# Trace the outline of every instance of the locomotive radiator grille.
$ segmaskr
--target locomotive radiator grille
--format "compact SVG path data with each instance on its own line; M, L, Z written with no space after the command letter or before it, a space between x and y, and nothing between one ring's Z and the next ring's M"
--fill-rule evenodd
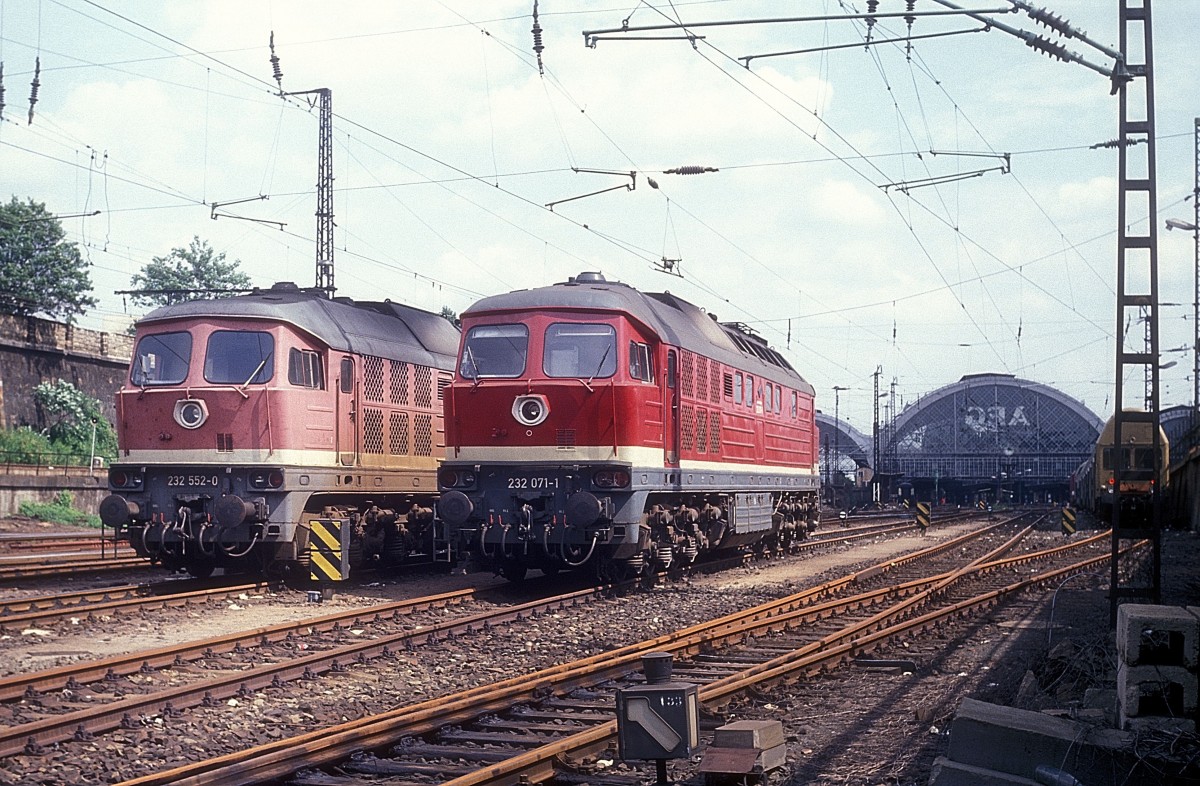
M432 378L431 370L428 366L418 365L415 369L414 392L415 406L423 408L431 408L433 401Z
M389 444L391 453L395 455L407 455L409 451L409 415L405 412L390 412Z
M216 438L216 448L217 452L226 452L230 453L234 451L233 442L233 437L232 433L217 433Z
M573 450L576 446L576 429L558 429L556 432L556 447L560 450Z
M363 386L365 398L369 401L384 402L383 362L382 358L371 356L365 356L363 365L364 369L364 379Z
M714 410L709 421L709 442L710 452L714 454L720 453L721 446L720 429L720 413Z
M364 408L363 429L363 451L369 454L382 454L384 442L383 437L383 410L376 408Z
M695 375L696 379L695 390L695 395L698 400L706 400L708 392L708 366L709 362L707 358L703 356L697 356L696 360Z
M684 350L681 354L680 372L681 394L689 398L694 397L694 354Z
M409 363L392 360L390 364L390 400L393 405L404 405L409 403Z
M415 417L414 454L422 456L433 456L432 420L432 416L428 414L417 414Z
M710 384L710 400L715 404L719 404L721 400L721 372L720 365L717 361L713 361L711 365ZM733 393L731 389L730 395Z
M681 451L692 451L694 448L694 429L695 425L694 416L694 411L692 405L684 405L681 407L680 426L680 437L681 443L680 447Z
M696 413L696 450L700 453L706 453L708 441L708 411L702 408L697 408Z

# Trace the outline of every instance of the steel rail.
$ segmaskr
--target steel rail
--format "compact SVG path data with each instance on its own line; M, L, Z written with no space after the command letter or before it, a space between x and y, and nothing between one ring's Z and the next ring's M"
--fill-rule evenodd
M69 616L92 616L99 614L132 610L182 607L193 603L211 600L238 593L262 591L271 587L272 583L263 581L253 583L188 591L164 595L146 595L61 608L43 608L15 614L0 615L0 630L20 624L43 622Z
M538 696L594 684L599 680L635 671L643 653L659 650L691 655L714 643L713 628L723 625L729 629L724 638L742 640L751 634L753 628L770 628L787 622L770 616L737 625L738 618L761 611L757 608L576 661L397 709L382 714L184 766L126 781L120 786L207 786L218 783L239 784L261 783L283 777L305 767L324 765L344 758L354 751L383 747L404 736L425 734L446 725L468 722L482 714L505 709L518 702L532 700ZM607 731L588 731L568 740L589 740L593 734L605 744L615 731L615 721ZM550 759L571 750L572 743L556 742L542 749ZM1003 559L977 566L976 571L993 569L1006 563ZM533 772L522 767L519 774L501 781L509 784ZM846 599L841 603L851 608L856 599ZM929 579L936 582L948 575L944 573ZM1094 559L1106 560L1107 554Z
M55 576L76 573L86 574L118 570L125 570L138 567L152 567L153 563L143 557L112 557L107 559L95 560L61 561L55 564L35 565L0 564L0 582L16 579Z
M298 632L321 632L335 629L339 625L376 621L387 615L395 616L464 602L475 599L475 589L466 589L339 612L236 632L206 639L133 652L35 672L0 678L0 701L9 701L41 691L61 690L65 688L78 689L80 683L174 665L232 651L248 643L268 644L284 640Z

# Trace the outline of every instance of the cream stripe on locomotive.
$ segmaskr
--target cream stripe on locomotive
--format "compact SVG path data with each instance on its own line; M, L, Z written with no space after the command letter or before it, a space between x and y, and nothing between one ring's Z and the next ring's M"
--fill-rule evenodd
M689 460L682 461L678 468L666 466L663 461L663 449L621 446L615 454L611 446L577 446L568 453L553 447L473 447L455 456L453 450L449 451L448 461L455 464L571 464L583 462L602 462L615 461L632 464L636 471L712 473L752 473L804 477L817 475L815 468L759 463L713 462Z
M188 465L221 466L255 464L272 464L314 469L375 470L401 469L435 471L440 461L432 456L416 456L404 454L360 454L354 465L344 465L339 460L339 454L334 451L297 449L255 450L238 450L218 453L210 449L173 450L130 450L127 455L123 453L112 463L122 465L138 464L151 465Z

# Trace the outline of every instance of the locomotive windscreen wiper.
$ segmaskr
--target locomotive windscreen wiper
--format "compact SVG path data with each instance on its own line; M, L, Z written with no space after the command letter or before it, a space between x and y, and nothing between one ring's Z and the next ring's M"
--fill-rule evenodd
M614 345L610 343L606 348L598 364L596 369L586 383L590 391L591 389L590 384L601 371L608 356Z
M235 389L246 399L245 389L264 367L268 358L264 357L245 382Z
M473 387L477 387L481 384L480 375L481 372L472 350L469 344L466 344L464 348L464 354L469 362L474 371L470 378L472 379Z

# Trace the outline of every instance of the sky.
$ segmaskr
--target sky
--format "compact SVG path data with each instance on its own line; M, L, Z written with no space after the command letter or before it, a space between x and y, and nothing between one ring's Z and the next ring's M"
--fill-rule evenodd
M1113 410L1116 335L1140 345L1143 325L1115 325L1118 153L1095 145L1117 138L1118 102L1106 77L1084 66L1052 59L999 29L959 15L919 16L909 29L901 17L864 23L865 0L714 0L611 4L595 0L543 0L537 4L542 62L533 50L534 1L244 2L237 0L0 0L0 46L5 104L0 125L0 198L45 203L87 260L98 306L78 321L84 328L121 330L142 312L119 293L148 262L200 237L263 287L281 280L315 283L317 111L300 92L328 87L332 94L336 294L462 312L484 295L554 283L588 270L648 291L671 291L727 321L743 322L780 350L817 391L817 407L871 433L875 377L905 405L968 374L1001 373L1056 387L1105 417ZM1164 230L1167 217L1193 222L1200 84L1193 52L1200 24L1194 0L1154 0L1153 30L1160 300L1161 406L1192 402L1196 247L1192 232ZM1118 0L1043 0L1052 12L1106 47L1118 48ZM1005 0L959 1L1015 28L1047 33ZM1112 58L1074 38L1065 46L1104 68ZM1126 403L1140 404L1143 382L1126 379ZM903 0L879 0L879 13L904 12ZM683 20L694 39L675 29L635 31ZM29 93L39 59L37 102L29 119ZM916 11L946 11L945 4L916 0ZM271 60L272 37L282 79L276 83ZM584 31L609 31L586 47Z

